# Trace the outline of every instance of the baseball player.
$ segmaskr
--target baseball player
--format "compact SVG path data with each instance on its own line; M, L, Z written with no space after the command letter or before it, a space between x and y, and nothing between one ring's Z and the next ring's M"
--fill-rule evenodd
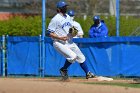
M107 37L108 35L108 29L106 25L102 20L101 22L99 15L98 17L97 15L93 17L94 24L90 27L89 34L90 39L91 38L98 37Z
M72 38L82 38L84 33L80 24L74 20L75 14L74 10L69 10L68 13L69 17L70 16L72 23L73 26L78 30L78 34L74 37Z
M53 40L53 45L56 50L63 55L66 59L64 66L61 68L60 69L60 73L62 77L62 80L66 80L68 79L68 75L67 70L70 65L76 61L80 64L81 68L83 69L86 74L86 79L95 77L95 75L89 71L89 70L85 62L83 61L85 61L85 57L78 47L72 40L73 37L69 31L70 28L73 27L71 23L70 17L67 13L66 15L67 9L67 3L63 1L59 1L57 4L57 14L53 17L48 26L48 29L49 35Z

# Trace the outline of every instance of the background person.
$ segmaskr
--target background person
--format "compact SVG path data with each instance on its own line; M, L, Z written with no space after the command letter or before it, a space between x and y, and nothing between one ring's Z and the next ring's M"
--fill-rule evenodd
M100 20L100 16L97 16L97 15L93 17L94 24L90 27L89 34L90 39L91 38L98 37L107 37L108 35L108 29L106 25L103 21Z
M69 10L68 13L69 17L70 16L72 23L73 26L78 30L78 34L74 37L72 38L82 38L84 34L84 33L80 24L74 20L75 14L74 10Z

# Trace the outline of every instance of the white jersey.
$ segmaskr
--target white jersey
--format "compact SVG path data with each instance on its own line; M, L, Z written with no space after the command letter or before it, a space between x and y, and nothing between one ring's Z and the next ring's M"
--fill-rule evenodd
M66 41L59 40L57 39L52 39L54 40L53 43L54 48L58 51L63 55L64 55L67 60L72 63L72 62L76 61L80 63L83 63L85 61L85 57L78 47L73 41L72 43L72 36L70 36L69 32L69 28L73 27L72 26L72 21L70 20L70 16L66 14L66 16L65 17L58 13L58 14L54 16L49 24L48 29L49 32L52 32L59 36L60 37L67 36L70 38Z
M78 34L73 38L79 38L79 36L84 34L83 30L82 30L81 26L78 22L74 21L73 20L72 25L78 30Z
M66 16L62 16L62 15L58 13L59 14L57 14L54 16L49 24L48 29L48 31L53 32L60 37L64 36L68 36L70 26L71 27L72 27L71 20L70 21L70 16L66 14Z

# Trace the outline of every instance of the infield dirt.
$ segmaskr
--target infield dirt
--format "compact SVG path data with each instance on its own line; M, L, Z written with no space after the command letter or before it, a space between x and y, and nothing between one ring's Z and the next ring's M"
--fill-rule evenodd
M70 81L66 82L61 81L59 78L0 78L0 93L140 93L140 89L138 88L118 87L120 86L103 85L87 84L84 83L93 82L102 82L92 79L87 80L85 79L79 79L71 78ZM120 82L129 83L133 83L133 81L131 80L115 80L111 81L102 81L105 82Z

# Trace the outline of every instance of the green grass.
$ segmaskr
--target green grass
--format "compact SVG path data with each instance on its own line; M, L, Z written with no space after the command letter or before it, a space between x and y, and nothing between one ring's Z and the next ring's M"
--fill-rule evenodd
M136 88L140 88L140 84L134 83L125 83L111 82L91 82L89 83L90 82L84 84L91 84L98 85L102 85L115 86L127 87Z

